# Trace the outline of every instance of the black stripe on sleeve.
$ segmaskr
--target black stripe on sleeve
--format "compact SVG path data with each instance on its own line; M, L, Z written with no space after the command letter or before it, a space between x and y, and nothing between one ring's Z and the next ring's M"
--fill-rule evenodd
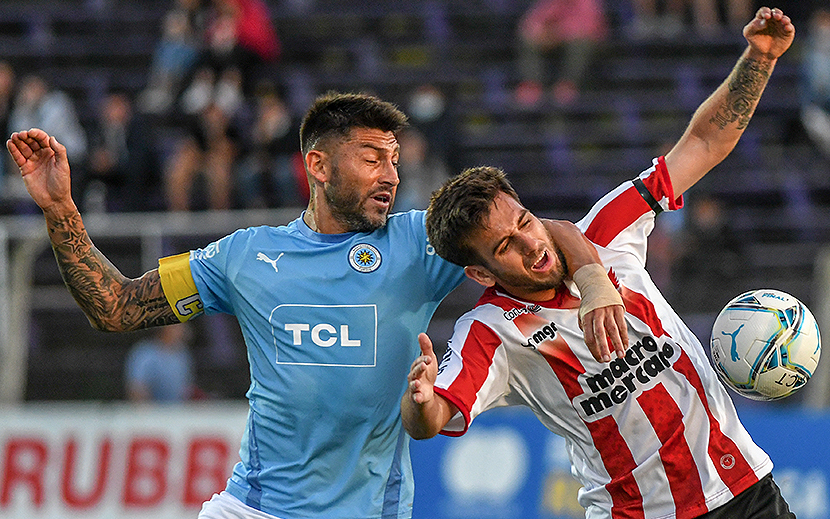
M649 191L640 177L633 179L633 184L638 191L641 196L648 204L653 211L658 215L663 211L663 209L658 202Z

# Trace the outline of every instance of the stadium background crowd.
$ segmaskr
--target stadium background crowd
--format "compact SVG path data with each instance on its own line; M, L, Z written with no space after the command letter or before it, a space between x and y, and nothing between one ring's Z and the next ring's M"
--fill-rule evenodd
M8 0L0 6L0 125L9 132L39 125L67 145L81 213L103 219L125 212L140 222L143 213L167 213L182 220L195 213L292 210L292 218L306 202L307 187L298 151L298 120L316 95L329 89L368 91L401 105L413 124L402 136L401 179L396 210L425 206L429 192L446 176L470 165L491 164L506 169L524 202L539 216L576 219L604 192L643 169L681 133L689 114L727 73L745 43L734 26L748 20L757 5L737 0L687 3L610 0L534 2L530 0L429 0L424 2L312 0L71 0L59 2ZM817 260L830 237L830 18L818 1L784 1L778 5L793 18L798 32L794 47L778 65L753 120L734 153L688 197L686 209L658 220L648 257L651 274L704 343L716 312L739 291L765 287L787 291L820 312ZM126 398L124 366L132 345L146 338L144 332L110 336L93 331L63 288L50 249L42 247L31 270L24 400L120 400ZM244 348L235 323L220 315L196 320L188 341L195 368L195 396L217 399L242 398L249 380ZM0 206L5 224L38 212L20 185L16 170L7 164L0 188ZM134 252L142 236L95 237L96 244L128 276L144 272ZM472 285L450 296L437 313L431 331L436 343L449 336L453 320L475 300L479 289ZM165 255L204 245L210 240L181 231L162 240ZM558 20L556 36L542 35L550 13ZM809 397L800 394L781 405L799 405Z

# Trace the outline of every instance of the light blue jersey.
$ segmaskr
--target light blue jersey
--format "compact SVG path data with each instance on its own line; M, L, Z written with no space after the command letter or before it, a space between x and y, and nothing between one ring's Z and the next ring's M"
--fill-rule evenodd
M284 519L306 518L355 519L411 517L414 485L409 455L409 438L401 424L399 407L411 363L420 353L416 335L425 330L439 302L463 280L463 270L439 258L427 242L423 210L391 215L386 226L372 233L316 234L300 218L283 227L257 227L238 231L190 254L190 268L206 313L224 312L236 315L246 342L252 382L247 395L250 402L249 417L240 452L241 456L226 489L245 504Z

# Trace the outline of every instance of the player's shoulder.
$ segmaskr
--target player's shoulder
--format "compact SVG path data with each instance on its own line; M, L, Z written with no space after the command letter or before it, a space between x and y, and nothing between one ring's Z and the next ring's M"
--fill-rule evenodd
M227 236L231 241L242 243L256 242L262 240L272 240L293 235L301 235L292 221L290 224L278 226L266 225L253 226L239 229Z
M425 211L421 210L412 210L404 212L390 214L385 225L373 232L373 236L385 239L397 246L405 247L406 243L422 245L426 242Z
M287 236L291 233L284 227L276 227L264 225L239 229L213 242L202 248L191 251L190 260L210 260L217 258L237 257L243 252L248 249L261 247L265 244L272 244L280 239L280 236Z
M521 331L517 323L526 319L530 316L539 315L551 309L546 304L520 300L503 291L497 287L488 287L479 299L474 307L466 312L459 320L470 322L475 321L485 325L492 330L499 334L512 334Z
M398 227L406 227L425 230L426 212L425 210L410 210L404 212L392 213L387 220L387 226Z
M458 320L471 322L476 321L488 325L497 325L504 321L511 321L510 315L517 309L524 306L516 300L509 297L492 287L488 287L473 307L463 314Z

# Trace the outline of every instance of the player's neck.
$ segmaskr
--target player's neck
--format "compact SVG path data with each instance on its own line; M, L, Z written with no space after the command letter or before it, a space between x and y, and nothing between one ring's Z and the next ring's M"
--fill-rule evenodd
M310 229L315 232L325 234L341 234L351 231L333 216L327 207L321 207L312 200L309 204L303 216L303 220Z
M516 287L499 284L499 288L506 292L515 298L528 302L535 303L544 303L552 300L556 298L560 291L566 288L564 284L559 285L558 287L544 290L526 290Z

